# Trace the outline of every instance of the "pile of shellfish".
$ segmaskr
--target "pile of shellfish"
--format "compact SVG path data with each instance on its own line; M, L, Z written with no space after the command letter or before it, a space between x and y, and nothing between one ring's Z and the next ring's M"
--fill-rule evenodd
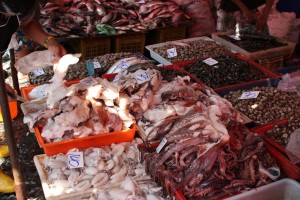
M144 165L140 163L139 156L139 152L137 145L143 141L137 139L129 143L125 143L113 144L109 146L89 148L83 151L84 168L70 168L68 165L68 158L67 154L60 154L52 156L45 156L42 165L47 174L47 180L48 186L52 195L55 196L71 193L70 194L74 193L74 197L83 196L91 200L96 199L100 199L104 200L109 199L129 199L134 198L151 200L155 199L160 200L166 199L162 193L162 188L157 186L155 182L151 181L151 177L146 174ZM80 151L77 149L71 149L68 153L76 152Z
M154 47L153 50L155 52L167 60L171 62L187 60L198 59L210 57L216 57L221 55L225 55L231 52L222 45L216 43L216 42L203 39L199 39L199 40L184 42L185 41L180 42L176 41L171 42L167 42L166 45L159 47ZM177 56L170 58L168 56L167 50L172 48L176 48Z

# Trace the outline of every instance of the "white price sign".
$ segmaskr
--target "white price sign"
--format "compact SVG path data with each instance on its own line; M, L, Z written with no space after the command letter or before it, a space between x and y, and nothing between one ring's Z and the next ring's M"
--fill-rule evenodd
M150 76L147 71L143 70L138 70L135 74L135 78L138 84L142 84L143 83L150 80Z
M218 62L218 61L212 58L208 58L204 60L203 61L203 62L211 66L217 64Z
M39 69L32 72L32 74L33 72L35 76L39 76L45 74L45 73L43 69Z
M117 65L117 69L118 68L122 69L122 71L126 70L130 65L129 64L126 60L121 60L119 64Z
M260 91L249 91L247 92L243 92L243 93L239 99L254 99L258 97Z
M47 96L46 89L42 89L41 91L40 89L40 93L42 97L43 97Z
M80 80L80 83L85 86L92 86L98 84L98 82L92 77L87 77L87 78Z
M95 69L102 68L101 64L97 61L92 61L94 68Z
M165 145L167 143L167 139L165 138L164 137L156 149L156 153L159 153Z
M84 167L83 154L83 152L72 152L67 154L68 156L68 167L71 169L80 168Z
M235 40L242 40L236 35L230 35L229 37Z
M167 56L168 58L172 58L177 56L177 52L176 48L170 48L172 49L167 49Z

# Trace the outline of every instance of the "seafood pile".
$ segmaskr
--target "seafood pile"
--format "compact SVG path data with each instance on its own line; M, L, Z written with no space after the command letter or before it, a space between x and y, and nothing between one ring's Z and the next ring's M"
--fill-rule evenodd
M190 18L181 11L178 5L172 1L162 1L158 0L148 1L140 5L138 3L122 1L90 0L83 1L77 0L69 0L65 5L61 7L51 3L46 3L45 5L41 5L41 14L40 21L45 31L51 35L61 37L87 36L103 34L122 34L128 32L142 32L147 30L161 27L178 25L180 23L184 23Z
M287 147L290 137L290 136L296 129L300 128L300 120L299 115L300 113L298 111L297 115L294 116L288 119L288 122L285 124L279 125L275 125L272 130L268 130L266 133L268 136L279 144L284 147Z
M47 173L47 182L53 196L56 196L68 193L72 195L74 192L78 195L87 196L87 199L93 200L100 199L144 199L150 200L154 199L161 200L166 199L162 193L162 188L157 186L145 172L145 166L140 163L139 156L139 152L137 145L143 141L137 139L130 143L113 144L109 146L94 148L83 150L84 167L71 169L68 165L68 156L64 154L60 154L53 156L45 156L42 164L44 169ZM72 149L67 153L72 153L78 151L78 149Z
M225 35L224 35L220 37L232 43L249 52L253 52L265 50L283 46L285 46L288 44L285 44L277 42L275 38L263 38L244 36L239 36L240 40L237 40Z
M218 62L218 63L212 66L203 62L204 61L198 61L189 65L183 68L184 70L190 73L199 79L205 84L210 87L215 88L236 84L246 82L263 79L268 77L254 66L247 62L232 56L220 56L212 58Z
M48 100L47 98L48 105L53 105L53 107L46 106L44 109L32 112L26 117L30 119L31 126L43 126L42 137L44 137L47 142L54 142L74 138L79 138L97 134L120 131L128 129L134 122L134 118L130 115L128 110L129 100L127 96L120 94L120 87L117 83L109 82L106 79L96 78L93 85L86 86L81 83L75 84L67 88L63 88L67 91L61 95L57 93L60 89L54 89L55 95L49 95Z
M277 180L280 176L280 170L277 166L276 162L270 157L265 148L263 143L263 139L246 129L235 125L232 127L228 127L230 138L226 143L222 142L206 151L203 145L206 138L202 137L202 142L194 142L188 139L185 140L186 145L180 144L176 141L167 142L164 148L159 154L152 148L147 148L141 149L147 172L151 174L152 178L156 181L165 186L169 194L172 194L174 189L180 190L187 199L198 199L202 198L209 199L217 199L264 185Z
M221 55L225 55L229 53L229 50L227 49L223 46L213 41L209 41L203 40L199 39L201 40L197 40L188 42L182 42L176 41L166 42L166 45L160 47L156 47L152 50L157 53L163 57L171 62L187 60L195 59L199 59L209 57L216 57ZM172 48L176 48L177 56L170 58L168 58L167 50Z
M280 90L273 87L254 87L248 90L232 91L228 93L230 94L223 96L232 103L233 106L253 120L256 123L260 125L265 124L270 122L274 122L280 119L287 119L299 116L299 115L295 113L299 113L298 109L300 105L300 98L296 92L284 92ZM242 93L247 91L259 91L258 97L253 99L240 99Z
M180 76L187 76L182 72L178 71L174 69L162 67L157 68L159 71L164 81L165 80L169 82L172 81L175 77ZM192 79L189 81L194 82L196 81Z
M100 77L108 71L110 67L111 67L119 61L126 58L135 58L133 59L137 61L136 62L140 61L145 60L145 58L142 54L136 53L126 52L123 52L119 53L115 53L107 54L100 56L98 56L90 60L93 63L98 63L100 67L94 69L94 77ZM85 78L89 76L88 74L87 65L85 61L83 61L75 64L73 64L69 66L65 77L64 76L64 80L69 80L80 79ZM29 73L29 78L31 83L34 84L43 84L49 82L52 77L54 73L52 66L44 68L43 67L44 74L38 75L39 76L36 75L32 72Z

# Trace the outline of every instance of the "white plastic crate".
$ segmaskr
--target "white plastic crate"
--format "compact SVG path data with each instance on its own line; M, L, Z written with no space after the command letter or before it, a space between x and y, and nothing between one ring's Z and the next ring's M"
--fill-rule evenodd
M249 191L226 199L227 200L299 200L300 198L300 184L297 182L291 179L283 179L278 181Z
M150 55L153 59L166 66L172 64L171 62L163 57L157 53L153 51L154 48L161 47L166 45L169 43L159 43L157 44L145 46L147 47L144 47L150 51ZM207 41L215 41L210 38L205 36L201 37L191 38L188 39L178 40L175 41L182 42L186 42L202 40Z

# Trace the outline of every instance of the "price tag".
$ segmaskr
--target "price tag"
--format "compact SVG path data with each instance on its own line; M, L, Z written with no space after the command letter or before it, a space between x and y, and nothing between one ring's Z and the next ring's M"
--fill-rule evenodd
M137 3L144 4L145 2L145 0L141 0Z
M46 89L42 89L41 91L40 89L40 95L43 97L47 96Z
M241 40L237 35L230 35L229 37L235 40L239 40L237 41Z
M95 69L102 68L101 64L97 61L92 61L94 68Z
M168 58L172 58L177 56L177 53L176 48L170 48L172 49L167 49L167 56Z
M123 71L127 69L129 67L129 63L125 60L121 60L119 64L118 63L117 68L119 68Z
M156 153L159 153L165 145L167 143L167 139L165 138L164 137L156 149Z
M83 154L83 152L74 152L66 154L68 155L68 167L71 169L77 168L81 168L84 167Z
M98 84L98 82L92 77L87 77L87 78L80 80L80 83L85 86L90 86Z
M89 76L93 76L95 73L93 62L91 60L87 60L86 62L86 66L88 73Z
M32 72L34 75L38 77L39 76L45 74L44 70L43 69L39 69L37 70L36 70Z
M135 78L138 84L141 84L150 80L150 76L147 71L143 70L138 70L135 74Z
M211 66L216 64L219 62L212 58L208 58L204 60L203 61L203 62Z
M239 99L253 99L258 97L256 96L258 96L260 91L250 91L248 92L243 92L243 93Z

